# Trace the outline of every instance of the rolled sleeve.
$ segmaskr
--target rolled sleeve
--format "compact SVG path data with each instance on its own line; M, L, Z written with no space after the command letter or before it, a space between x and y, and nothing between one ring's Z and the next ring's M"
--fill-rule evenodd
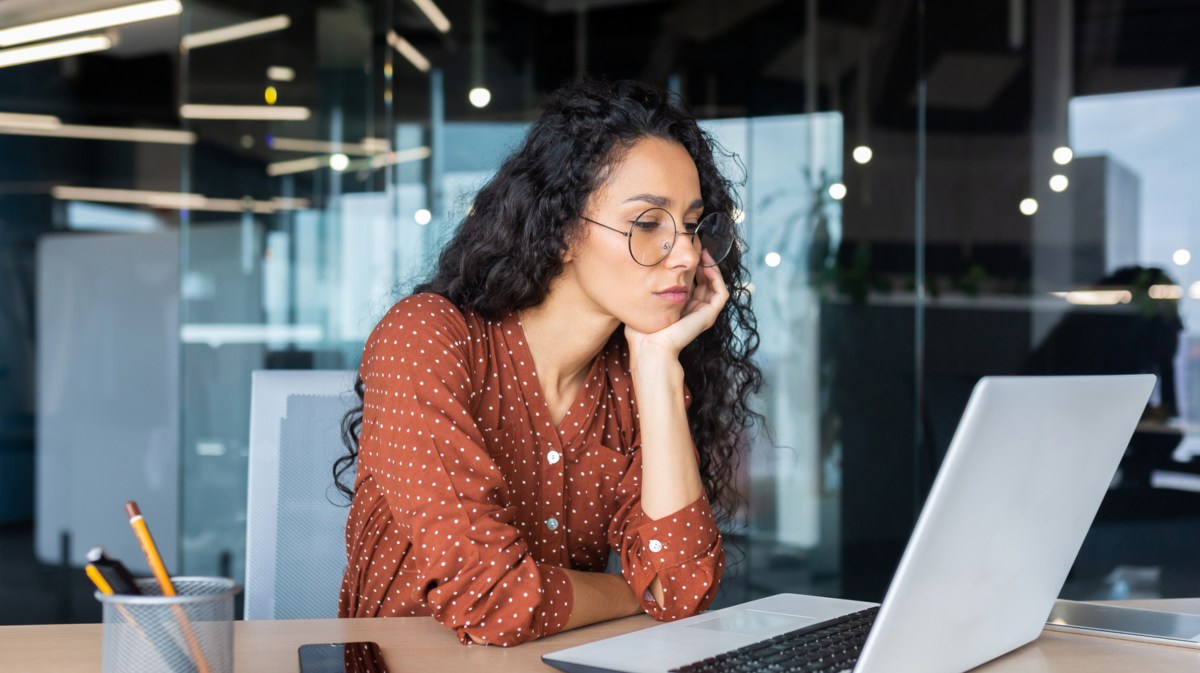
M645 549L645 558L657 574L704 557L718 545L719 537L708 502L702 495L701 497L672 514L661 519L653 520L646 519L635 531L635 535L640 539Z
M610 527L610 543L618 552L624 577L635 594L640 596L645 612L659 621L670 621L694 615L706 609L715 597L724 565L722 539L707 499L704 495L673 513L658 519L649 518L641 508L639 478L641 470L640 454L635 454L634 462L621 485L619 497L622 501ZM663 604L659 605L650 593L649 587L657 576L663 590Z

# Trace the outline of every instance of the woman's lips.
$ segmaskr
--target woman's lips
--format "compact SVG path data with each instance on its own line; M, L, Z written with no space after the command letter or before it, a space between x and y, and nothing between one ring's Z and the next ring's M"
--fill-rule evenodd
M653 294L658 297L672 303L682 303L687 301L689 295L688 288L681 286L676 286Z

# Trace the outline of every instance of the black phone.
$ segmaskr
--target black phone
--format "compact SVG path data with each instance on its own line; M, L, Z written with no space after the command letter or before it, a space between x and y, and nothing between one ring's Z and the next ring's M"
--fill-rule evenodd
M299 646L300 673L389 673L390 669L386 665L382 652L376 642L365 642L307 644Z

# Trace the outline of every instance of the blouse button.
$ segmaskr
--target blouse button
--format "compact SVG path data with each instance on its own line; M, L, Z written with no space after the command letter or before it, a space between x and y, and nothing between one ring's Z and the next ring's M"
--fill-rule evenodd
M661 551L663 547L662 543L659 540L653 539L648 542L649 551L656 553Z
M558 451L551 450L547 455L547 460L551 465L556 464L560 461L561 455Z
M552 531L558 529L559 523L556 518L550 517L552 518L547 519L545 523L548 529Z

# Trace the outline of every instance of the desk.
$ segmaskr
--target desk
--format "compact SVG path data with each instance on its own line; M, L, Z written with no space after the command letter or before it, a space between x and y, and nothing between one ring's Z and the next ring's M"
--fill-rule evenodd
M543 653L651 626L656 622L643 615L591 626L512 648L461 646L453 633L428 618L411 618L343 620L241 621L235 623L235 670L239 673L293 673L298 671L297 647L302 643L372 640L380 643L389 663L397 672L434 671L441 673L554 671L539 661ZM1175 673L1200 670L1200 650L1045 631L1036 641L975 670L981 673L1103 672ZM101 668L101 625L97 624L0 627L0 669L7 673L98 673ZM1131 601L1123 604L1152 609L1165 609L1200 614L1200 598L1157 601Z

